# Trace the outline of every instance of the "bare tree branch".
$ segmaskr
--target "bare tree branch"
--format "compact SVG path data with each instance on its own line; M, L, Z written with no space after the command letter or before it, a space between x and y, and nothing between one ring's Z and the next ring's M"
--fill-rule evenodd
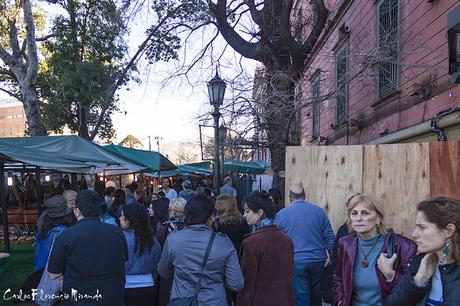
M19 100L21 100L21 96L20 95L13 92L4 88L0 87L0 91L4 92L13 97Z

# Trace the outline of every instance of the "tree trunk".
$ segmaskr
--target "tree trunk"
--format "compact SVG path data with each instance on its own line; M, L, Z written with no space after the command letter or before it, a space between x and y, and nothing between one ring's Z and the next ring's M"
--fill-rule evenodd
M47 134L45 127L42 120L37 93L35 87L32 85L28 84L24 86L20 86L20 90L22 97L22 101L24 108L26 116L28 127L29 134L32 136L46 136Z
M22 0L22 6L24 15L25 29L25 36L23 44L26 46L25 53L19 41L19 31L16 24L17 18L8 20L9 45L6 48L0 43L0 58L17 80L19 84L20 99L23 104L28 125L29 133L32 136L38 136L47 135L46 130L42 120L40 109L39 101L36 89L36 83L38 71L38 54L35 36L35 27L31 1L29 0Z
M291 145L300 145L300 138L298 118L296 113L294 89L296 80L291 76L287 75L286 72L276 68L267 69L266 77L267 87L266 98L264 110L268 145L272 158L272 166L282 170L285 170L285 164L286 146Z
M88 125L87 114L87 107L83 106L82 107L80 102L79 113L79 131L78 133L80 137L87 139L89 139Z

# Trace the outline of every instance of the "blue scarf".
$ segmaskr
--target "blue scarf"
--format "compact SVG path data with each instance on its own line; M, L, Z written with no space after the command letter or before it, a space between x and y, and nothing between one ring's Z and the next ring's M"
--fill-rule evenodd
M253 225L252 231L253 233L258 229L274 224L274 220L272 219L266 218L262 218L257 224Z

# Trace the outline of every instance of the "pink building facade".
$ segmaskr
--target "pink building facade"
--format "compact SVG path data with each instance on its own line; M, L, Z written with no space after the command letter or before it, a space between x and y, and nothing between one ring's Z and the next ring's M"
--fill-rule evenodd
M303 106L300 114L302 130L301 145L346 145L372 143L386 143L432 141L443 137L448 140L460 140L460 87L452 82L449 72L448 21L452 23L453 12L460 9L460 3L456 0L337 0L326 0L326 5L330 11L329 22L321 37L299 87L299 97ZM295 10L304 12L303 3L307 6L307 0L298 0ZM439 129L437 134L432 127ZM454 57L460 58L457 52Z

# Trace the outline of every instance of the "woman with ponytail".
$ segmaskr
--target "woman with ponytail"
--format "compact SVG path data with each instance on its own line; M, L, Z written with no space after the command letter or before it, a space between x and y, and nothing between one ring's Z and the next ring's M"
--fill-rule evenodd
M417 207L418 211L414 230L412 234L413 238L417 244L418 253L407 264L407 272L405 276L388 297L387 304L394 306L432 306L436 305L449 306L460 306L460 200L444 197L438 197L431 200L419 203Z

